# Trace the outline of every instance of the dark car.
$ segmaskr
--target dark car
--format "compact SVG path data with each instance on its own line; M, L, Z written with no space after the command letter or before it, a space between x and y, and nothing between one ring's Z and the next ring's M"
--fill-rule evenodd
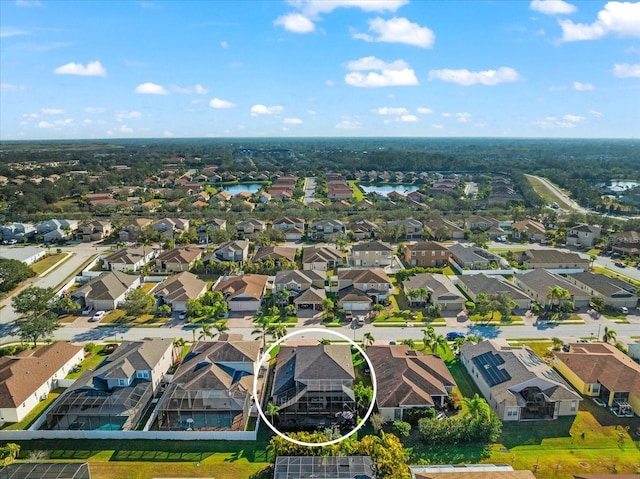
M624 263L620 262L616 262L614 263L616 267L620 268L624 268L627 266Z
M460 332L456 332L454 331L446 334L446 339L449 341L453 341L456 339L460 338L464 339L465 338L465 334Z

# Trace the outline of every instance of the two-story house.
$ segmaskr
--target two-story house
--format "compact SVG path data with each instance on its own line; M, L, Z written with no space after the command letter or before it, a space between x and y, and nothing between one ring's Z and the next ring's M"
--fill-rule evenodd
M350 268L348 269L340 269L337 274L338 284L338 305L346 311L359 311L368 312L372 304L383 302L387 300L394 291L391 281L383 269L362 269Z
M303 249L302 258L303 269L305 270L326 271L342 265L343 261L342 253L334 248L326 246L311 246Z
M349 256L351 264L356 267L371 267L382 268L390 266L393 262L394 254L394 249L388 243L381 241L369 241L356 244L352 246L350 256Z
M312 240L325 241L331 239L332 235L340 235L346 233L346 226L342 221L335 219L327 219L313 222L309 227L309 235Z
M278 354L272 392L271 402L278 407L278 414L274 419L282 429L339 425L347 424L355 426L355 403L353 391L355 373L350 346L343 344L320 345L281 346Z
M107 221L99 221L97 220L81 225L79 229L81 238L83 242L99 241L104 239L111 235L113 228L112 224Z
M173 363L173 339L148 338L142 341L125 341L94 370L89 370L76 381L56 400L51 408L46 414L45 429L62 430L135 430L165 374Z
M406 264L410 267L444 267L448 265L451 252L441 243L433 241L419 242L407 245L404 250L404 257Z
M214 218L208 220L204 223L198 226L197 230L198 236L198 242L201 244L205 243L208 244L212 241L211 234L213 231L226 230L227 224L227 220L223 219Z
M153 220L146 218L136 218L125 222L118 233L119 240L126 242L132 241L136 241L141 234L142 230L150 226L153 222Z
M288 241L300 241L305 234L306 223L304 219L296 217L282 217L273 221L272 228L284 231L285 239Z
M377 224L367 220L360 220L349 224L348 231L355 241L369 240L374 239L379 228Z
M153 229L159 232L164 236L170 238L174 238L174 235L180 236L189 229L190 225L190 220L177 218L164 218L154 223L152 226Z
M179 311L187 311L187 301L190 299L196 299L203 295L207 290L207 282L201 280L195 275L187 271L184 271L168 278L163 281L153 290L153 294L159 304L168 304L174 312Z
M403 230L402 238L409 240L422 240L424 233L424 225L418 220L411 218L409 219L388 221L387 224L401 227Z
M266 230L267 226L266 222L256 219L246 219L248 220L241 221L236 224L236 230L239 237L243 238L248 235L262 232Z
M224 262L222 261L241 263L247 260L249 255L249 240L233 240L220 244L213 252L206 255L204 259L205 262L218 261Z
M230 312L256 312L260 308L267 286L268 276L256 274L242 274L235 276L226 276L220 278L213 288L214 291L220 291L223 295Z
M592 248L595 244L596 240L601 236L601 226L582 224L573 227L566 233L566 244L569 246L588 248Z

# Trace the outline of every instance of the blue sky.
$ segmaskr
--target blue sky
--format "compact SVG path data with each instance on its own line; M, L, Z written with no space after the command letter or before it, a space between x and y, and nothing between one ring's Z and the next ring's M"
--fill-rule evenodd
M438 137L638 137L640 133L640 3L622 2L542 0L484 1L333 0L251 1L94 1L0 0L0 136L1 140L175 137L305 137L309 136Z

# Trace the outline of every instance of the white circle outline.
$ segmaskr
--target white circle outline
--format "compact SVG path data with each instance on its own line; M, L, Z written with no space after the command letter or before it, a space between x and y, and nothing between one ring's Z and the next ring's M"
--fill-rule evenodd
M350 437L363 427L373 411L377 394L377 380L373 366L365 351L357 343L341 333L327 329L313 328L304 328L306 329L291 332L274 342L263 354L254 370L253 386L252 395L260 417L269 428L279 436L288 441L301 446L314 447L321 447L336 444ZM278 346L285 340L298 335L311 332L315 332L324 334L329 333L345 340L358 350L369 366L373 392L371 402L365 415L354 429L339 438L328 441L316 443L311 443L295 439L288 436L280 431L269 421L264 413L257 394L258 373L266 358L270 358L270 354L274 348Z

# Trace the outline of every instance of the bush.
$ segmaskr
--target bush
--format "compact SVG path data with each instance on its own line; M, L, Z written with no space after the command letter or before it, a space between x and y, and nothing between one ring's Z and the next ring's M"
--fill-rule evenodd
M403 411L403 419L407 422L413 426L417 426L420 419L425 418L435 418L435 408L413 408Z
M84 347L84 351L87 353L93 353L96 347L97 346L93 343L87 343Z
M30 349L30 345L23 343L24 344L14 345L9 346L2 348L0 348L0 357L5 356L11 356L19 353L25 350Z
M471 419L458 416L441 420L437 419L420 419L418 423L419 431L422 438L425 442L432 443L444 443L455 444L464 443L495 442L501 434L502 428L502 424L498 417L492 412L489 418L475 418Z
M395 421L393 424L393 429L394 433L401 437L408 437L410 434L411 429L411 425L407 422L403 421Z
M473 312L475 308L475 303L472 301L466 301L465 304L465 309L470 312Z

